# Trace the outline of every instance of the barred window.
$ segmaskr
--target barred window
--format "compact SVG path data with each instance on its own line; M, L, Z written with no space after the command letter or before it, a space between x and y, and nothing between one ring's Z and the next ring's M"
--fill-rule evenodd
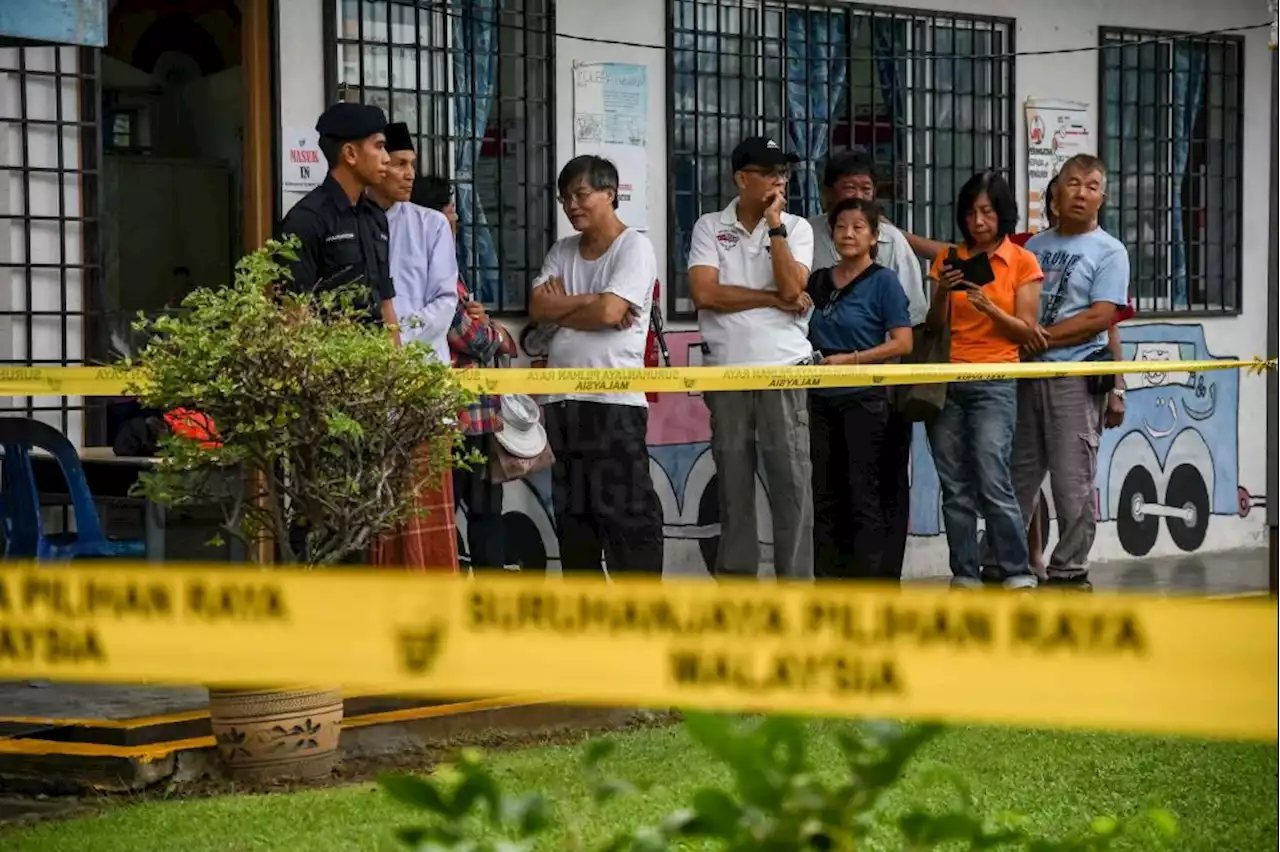
M54 45L0 38L0 179L7 190L0 194L0 368L19 366L69 366L102 361L107 356L103 323L103 277L101 237L102 141L99 95L99 51L89 48ZM0 397L0 409L46 421L75 443L101 441L104 399L73 397Z
M669 219L671 262L668 308L675 317L693 314L687 279L687 257L693 224L700 214L722 208L736 195L729 159L733 147L745 136L766 135L802 158L791 180L789 210L808 217L822 211L821 173L829 153L857 145L869 149L877 163L880 199L895 225L943 241L955 237L954 204L959 187L976 172L993 168L1010 178L1014 156L1014 108L1013 21L1003 18L886 9L855 4L825 5L747 0L668 0L669 141L673 215Z
M326 5L327 87L334 97L382 106L391 121L405 121L415 138L420 172L452 179L459 222L457 239L459 268L467 283L492 312L523 313L527 308L529 288L554 237L554 0L332 0Z
M1240 305L1243 142L1243 39L1234 36L1182 37L1166 42L1153 41L1177 34L1103 28L1101 35L1100 70L1100 150L1109 170L1108 199L1102 213L1102 226L1123 241L1130 251L1134 306L1143 313L1235 313Z

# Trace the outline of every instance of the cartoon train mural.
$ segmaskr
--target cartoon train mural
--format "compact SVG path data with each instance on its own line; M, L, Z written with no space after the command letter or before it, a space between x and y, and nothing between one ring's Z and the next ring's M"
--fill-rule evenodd
M1096 500L1100 522L1113 522L1120 545L1129 556L1143 556L1155 549L1162 531L1179 551L1196 551L1204 542L1213 516L1248 516L1256 499L1238 485L1238 412L1240 376L1236 369L1198 373L1136 373L1127 377L1127 415L1122 427L1103 431L1099 448ZM714 466L711 459L709 416L699 393L671 393L651 404L649 433L650 467L663 508L666 537L666 570L699 574L713 563L719 536L719 513ZM504 495L504 515L512 559L528 570L543 570L558 563L548 471L507 486ZM1122 328L1123 356L1136 361L1199 360L1235 357L1209 354L1202 326L1195 324L1151 323ZM919 537L940 536L943 531L938 481L922 426L916 428L911 469L911 535ZM682 331L666 334L673 366L697 366L702 362L698 332ZM758 526L767 555L771 537L766 484L757 477ZM1053 544L1052 501L1046 484L1040 508ZM465 518L459 513L459 530L465 529Z

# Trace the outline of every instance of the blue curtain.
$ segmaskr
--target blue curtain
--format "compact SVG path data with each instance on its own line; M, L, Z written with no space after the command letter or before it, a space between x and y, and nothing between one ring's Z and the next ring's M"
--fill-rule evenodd
M1195 46L1179 43L1173 46L1172 178L1171 183L1173 277L1174 281L1172 299L1173 307L1184 307L1188 304L1187 249L1183 218L1183 185L1189 163L1190 139L1201 110L1207 54L1204 50Z
M906 116L904 87L898 82L906 77L907 28L904 21L873 19L872 36L880 85L882 103L886 104L892 123L891 146L886 159L878 144L874 147L881 176L889 174L896 187L898 176L885 170L891 169L906 156ZM895 199L888 213L893 220L901 221L905 204ZM898 187L899 193L906 188Z
M497 78L498 56L497 0L471 0L453 20L454 134L458 141L455 170L458 237L456 246L459 268L471 275L470 285L484 304L497 303L500 286L498 255L486 215L477 198L474 175L492 104Z
M833 110L843 105L848 63L848 23L845 13L828 11L788 11L787 16L786 51L786 73L787 107L793 152L801 158L803 172L799 178L802 215L809 216L822 212L816 164L827 154Z

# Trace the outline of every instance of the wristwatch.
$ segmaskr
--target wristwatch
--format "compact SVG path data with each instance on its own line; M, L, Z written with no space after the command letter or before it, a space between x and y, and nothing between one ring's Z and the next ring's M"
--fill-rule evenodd
M1123 400L1125 395L1125 388L1114 388L1111 390L1111 394L1116 397Z
M788 233L785 225L780 224L777 228L769 228L768 233L769 238L775 238L779 237L783 238L787 237Z

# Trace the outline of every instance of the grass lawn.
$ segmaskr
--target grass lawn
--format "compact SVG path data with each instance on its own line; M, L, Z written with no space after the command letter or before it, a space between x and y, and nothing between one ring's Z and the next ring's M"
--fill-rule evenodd
M1181 822L1181 836L1174 848L1210 852L1271 852L1277 845L1277 750L1274 745L1222 743L1098 734L1072 734L971 727L953 729L926 747L921 760L944 763L962 772L975 790L986 813L1017 810L1048 834L1061 835L1086 827L1093 816L1105 813L1125 816L1150 805L1171 809ZM200 852L394 850L391 829L415 821L417 815L392 802L371 784L298 793L146 802L107 809L96 817L0 833L0 848L14 852L177 850ZM572 823L587 842L602 840L624 826L653 822L683 805L698 786L726 781L728 775L702 757L679 727L617 734L619 749L605 764L610 774L656 785L643 798L621 799L597 809L577 771L582 746L553 747L492 754L494 767L511 792L542 791L552 797L560 821ZM885 807L891 812L909 799L942 805L948 793L927 782L918 766ZM845 722L815 722L812 746L817 765L834 773L839 757L829 733ZM566 833L548 835L541 848L561 852L570 847ZM893 835L888 832L868 849L897 850ZM1150 848L1140 841L1125 848Z

